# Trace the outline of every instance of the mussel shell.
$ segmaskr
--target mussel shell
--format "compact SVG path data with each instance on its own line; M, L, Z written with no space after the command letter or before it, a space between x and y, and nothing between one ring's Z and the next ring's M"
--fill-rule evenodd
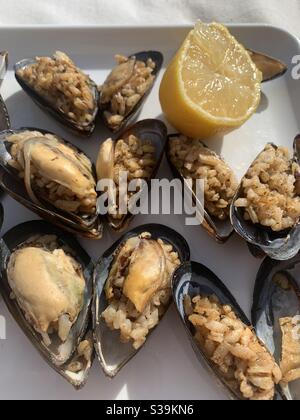
M146 100L150 94L154 86L156 80L159 73L162 68L164 60L162 53L155 51L145 51L134 54L130 55L129 58L134 57L139 61L142 61L146 63L148 59L152 59L155 62L156 66L152 74L155 78L153 84L143 96L141 99L132 110L127 117L123 120L121 125L116 130L112 130L107 123L104 117L103 118L103 113L106 109L101 109L100 105L100 111L102 114L102 119L106 127L112 132L117 133L124 129L127 126L135 121L144 104ZM100 95L100 103L101 101L101 93Z
M185 296L190 296L192 300L197 295L208 296L216 296L223 305L230 305L239 319L247 326L252 327L251 323L231 293L219 278L213 272L203 265L195 262L188 262L181 265L174 274L172 283L173 297L180 317L186 330L192 346L200 363L212 373L231 399L240 400L244 400L243 396L228 385L220 372L206 355L199 345L198 341L194 337L195 331L193 326L189 321L184 309L184 300ZM276 389L276 394L274 399L278 399L278 393ZM264 345L263 339L260 344Z
M230 213L231 222L235 230L249 245L250 252L256 257L261 258L266 255L273 259L282 261L291 259L297 254L300 248L300 219L292 229L279 232L274 232L270 229L259 225L255 225L252 223L245 220L243 209L237 208L235 205L235 201L240 198L243 191L242 182L232 202ZM295 161L299 162L299 152L300 137L296 137L294 144L294 157ZM274 149L278 147L273 144Z
M267 55L252 50L248 50L249 54L250 54L251 58L263 75L263 82L271 81L280 77L284 75L288 71L288 66L279 60Z
M154 179L157 174L163 158L166 145L167 141L167 128L164 123L159 120L152 119L148 119L139 122L129 128L123 133L119 137L115 142L115 143L119 140L128 138L131 134L143 141L150 141L155 148L156 152L155 158L158 159L152 174L151 179ZM117 232L121 232L125 230L135 216L129 213L119 220L115 219L109 215L107 215L107 219L110 227ZM149 180L148 183L149 191L151 186L151 180Z
M54 369L61 374L63 373L64 365L70 361L78 345L84 337L87 329L90 315L90 307L93 291L93 273L94 265L88 255L73 237L42 221L32 221L17 226L5 234L0 241L1 263L0 267L1 269L0 274L1 278L0 285L0 291L9 311L21 329L46 362ZM85 297L85 302L84 307L79 316L71 331L73 336L72 344L64 356L59 358L58 343L53 343L48 349L43 342L41 337L27 321L23 312L19 306L16 300L11 299L11 289L8 282L7 271L7 264L12 253L19 247L37 235L42 236L51 235L55 235L60 246L70 249L77 261L81 264L86 282Z
M215 239L218 243L222 244L226 243L233 234L234 230L230 221L230 216L226 221L222 221L215 217L209 215L209 213L205 210L194 192L190 187L184 178L182 174L175 166L171 161L169 154L169 143L172 138L180 136L178 134L172 134L168 136L168 142L167 149L168 147L167 159L170 166L173 174L175 178L180 179L182 183L184 188L188 188L188 190L191 194L193 198L194 203L204 216L204 219L201 226L206 230L209 235Z
M74 214L67 213L52 206L48 202L43 205L38 205L31 200L26 191L23 180L18 175L17 171L10 166L8 162L11 158L10 151L11 144L4 140L10 135L16 133L20 133L24 131L38 131L44 134L54 134L45 130L33 128L22 128L17 130L6 130L0 133L0 187L10 195L14 199L44 219L71 233L92 239L101 239L103 228L102 223L98 215L87 217L81 217ZM73 145L63 140L68 145L79 152L83 153Z
M6 130L10 128L10 120L6 105L1 95L0 96L0 131ZM0 52L0 88L1 86L7 71L8 65L8 53L6 52Z
M69 128L77 134L80 134L86 136L90 136L93 132L95 128L95 123L98 112L99 95L98 88L95 82L90 79L90 84L92 92L94 97L95 103L95 108L93 116L93 119L90 123L84 124L77 123L71 119L63 112L57 108L55 108L51 102L46 98L42 96L33 88L18 75L18 71L25 68L37 63L36 59L31 58L29 59L25 59L16 63L14 67L15 71L15 75L16 79L22 88L40 108L53 116L57 120L65 126Z
M10 119L6 105L1 95L0 96L0 132L5 130L9 130L11 126Z
M263 262L257 275L253 298L252 317L252 322L256 329L258 337L263 341L268 349L274 356L277 362L280 363L282 348L282 343L279 319L287 317L294 317L299 314L300 308L300 253L292 259L288 261L277 261L267 258ZM300 399L300 380L290 384L288 388L281 387L281 392L284 398L298 400Z
M184 297L189 295L192 299L198 295L207 296L216 296L222 304L231 306L235 313L246 326L252 326L247 317L231 293L217 276L213 272L203 265L195 262L186 262L179 267L174 274L172 283L173 297L180 317L182 321L196 355L202 365L215 375L219 384L223 385L225 389L231 398L240 400L243 399L240 394L230 388L219 371L202 350L194 336L195 332L193 326L189 321L184 308Z
M0 53L0 88L3 81L7 71L8 67L8 53L5 51L1 52Z
M178 254L182 262L190 260L190 250L188 244L182 236L170 228L162 225L151 224L138 227L127 233L108 250L107 250L97 264L95 269L94 280L94 294L93 313L94 335L95 345L97 354L102 367L106 375L111 378L115 377L119 372L138 352L133 348L131 343L125 344L121 344L118 331L113 332L107 327L105 322L101 316L102 312L107 308L107 302L104 288L110 272L116 253L125 242L132 237L135 237L145 232L149 232L154 240L161 239L165 242L172 245L175 250ZM151 331L146 339L148 339L154 330Z

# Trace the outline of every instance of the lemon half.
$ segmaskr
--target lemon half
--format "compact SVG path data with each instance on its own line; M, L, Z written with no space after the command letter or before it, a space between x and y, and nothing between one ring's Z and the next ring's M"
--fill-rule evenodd
M189 34L169 66L164 75L160 88L160 100L163 111L169 121L180 133L193 138L206 138L222 131L226 131L240 126L248 120L256 110L260 102L261 92L262 73L257 69L248 52L230 33L226 27L218 23L206 24L199 22Z

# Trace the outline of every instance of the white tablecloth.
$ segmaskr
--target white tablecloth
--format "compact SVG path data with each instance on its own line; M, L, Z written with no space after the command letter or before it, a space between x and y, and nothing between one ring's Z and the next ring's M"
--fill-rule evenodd
M163 0L49 0L0 0L0 25L5 24L62 24L66 25L79 24L160 24L191 23L199 18L210 21L215 20L226 22L262 22L280 26L300 37L300 0Z

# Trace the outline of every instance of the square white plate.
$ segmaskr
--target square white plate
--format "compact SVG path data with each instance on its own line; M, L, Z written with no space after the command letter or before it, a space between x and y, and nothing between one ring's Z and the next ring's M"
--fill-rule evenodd
M9 315L0 297L0 314L7 319L7 339L0 342L0 399L139 399L226 399L222 390L217 388L215 380L201 366L195 356L173 307L142 350L113 381L106 379L96 360L87 385L79 394L45 364ZM128 54L147 49L159 49L164 55L166 64L179 46L190 28L186 27L151 27L147 28L117 27L77 27L73 28L53 27L1 27L0 32L0 50L9 50L11 68L1 89L11 116L13 127L34 126L51 130L80 146L95 160L100 142L108 137L108 133L98 127L92 139L82 140L74 137L51 118L39 110L20 88L14 78L12 66L17 60L32 56L50 54L59 49L70 54L78 65L90 74L94 80L100 84L114 64L114 53ZM224 137L209 141L209 145L222 155L241 177L255 157L269 141L292 147L294 137L299 132L300 82L294 81L289 71L284 78L263 85L264 94L260 108L254 117L240 129ZM192 252L192 258L208 266L225 282L248 315L250 315L254 282L260 263L249 254L246 244L235 235L225 246L217 245L200 227L185 227L183 216L151 216L136 218L132 226L153 222L169 225L184 235L189 242ZM293 56L300 53L300 46L298 40L286 32L273 27L250 25L233 25L232 31L247 47L273 55L290 64ZM35 219L34 215L8 197L4 197L5 219L3 232L24 221ZM118 237L106 228L104 238L98 242L81 241L93 257L98 258ZM139 118L162 118L158 97L159 79ZM164 160L159 177L170 177L170 170Z

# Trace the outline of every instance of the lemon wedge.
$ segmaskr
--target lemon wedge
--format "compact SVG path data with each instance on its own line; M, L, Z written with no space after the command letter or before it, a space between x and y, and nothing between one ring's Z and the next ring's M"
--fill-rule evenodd
M160 100L163 111L169 121L180 133L193 138L207 138L217 133L239 127L243 124L253 115L260 103L262 75L252 60L247 50L233 37L225 26L217 23L206 24L199 21L195 27L188 35L183 44L173 59L165 73L160 88Z

